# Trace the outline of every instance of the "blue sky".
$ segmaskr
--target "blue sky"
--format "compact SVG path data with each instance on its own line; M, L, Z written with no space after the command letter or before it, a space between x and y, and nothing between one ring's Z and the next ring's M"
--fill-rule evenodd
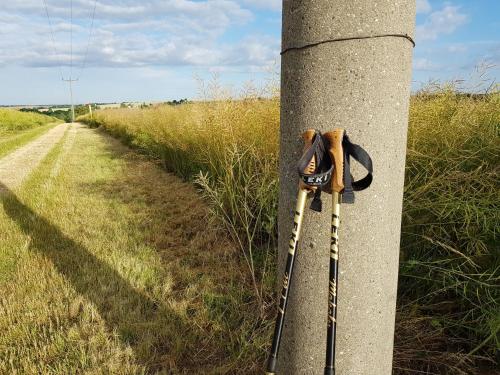
M279 71L279 61L281 22L281 0L96 0L73 0L73 55L70 54L71 16L70 0L46 0L52 25L53 35L47 21L43 0L11 0L0 7L0 104L39 104L68 102L68 86L61 81L61 76L80 78L75 88L77 102L150 101L200 97L200 80L207 82L215 73L221 83L238 92L249 80L259 87L276 78ZM414 58L413 88L417 89L430 80L441 81L463 79L477 81L476 68L488 66L487 74L490 79L498 79L500 58L500 0L417 0L416 48ZM89 33L94 4L96 4L95 25L90 45ZM86 60L85 69L80 69Z

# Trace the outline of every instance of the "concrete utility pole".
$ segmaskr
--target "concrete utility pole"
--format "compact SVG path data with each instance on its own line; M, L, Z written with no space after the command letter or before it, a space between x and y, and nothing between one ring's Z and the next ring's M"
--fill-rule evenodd
M79 80L70 78L68 79L63 79L64 82L68 82L69 84L70 89L71 105L72 119L72 123L76 122L75 121L74 100L73 102L73 82L77 82Z
M371 154L374 165L374 182L368 190L358 193L354 205L342 205L340 235L337 343L336 366L338 375L387 375L391 374L405 156L413 45L411 39L415 22L415 0L283 0L283 39L281 103L281 139L280 178L281 186L279 216L280 276L287 252L298 183L296 165L302 150L301 133L310 127L325 131L338 127L346 129L353 142L359 144ZM278 366L278 374L323 374L325 358L331 199L323 198L324 207L321 214L307 210L293 278Z

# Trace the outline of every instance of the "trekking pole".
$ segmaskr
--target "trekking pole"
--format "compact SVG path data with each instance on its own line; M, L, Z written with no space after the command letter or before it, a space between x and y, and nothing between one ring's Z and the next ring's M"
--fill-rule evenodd
M294 223L290 240L282 288L280 298L273 340L267 363L266 375L274 375L276 372L277 358L281 339L292 276L301 230L304 211L308 193L320 191L320 186L329 181L331 174L331 168L329 164L325 163L324 156L325 152L322 137L320 133L314 130L308 130L303 135L305 143L304 154L299 162L299 174L301 177L299 184L299 189L294 216ZM319 195L315 195L315 204L318 205ZM312 205L313 210L318 208L316 207Z
M338 231L340 220L340 212L341 194L333 190L332 195L332 212L331 235L330 255L329 278L328 316L327 337L326 362L324 374L327 375L335 375L335 355L336 333L337 305L338 271Z
M293 228L289 246L284 276L275 328L273 341L267 364L266 375L274 375L276 370L277 359L284 321L290 286L290 282L295 261L295 257L301 230L303 215L308 192L306 189L299 188L294 218Z
M371 185L373 168L371 159L364 149L357 145L351 143L346 134L344 129L335 129L323 135L328 144L328 151L334 167L331 179L332 203L331 235L330 254L329 277L328 306L327 337L326 357L324 375L335 375L336 332L337 316L337 312L339 244L340 206L343 201L346 203L354 203L354 191L364 190ZM356 181L352 181L352 177L350 173L350 158L351 156L361 164L369 173L363 179Z
M340 215L341 193L344 188L343 179L343 164L344 154L342 146L343 133L343 129L336 129L323 135L328 140L330 156L334 165L334 169L331 181L332 189L332 207L331 230L330 255L329 276L328 305L327 336L326 361L324 375L335 375L335 356L336 334L337 304L338 277L339 241L338 232L340 221Z
M305 141L304 153L298 164L298 170L301 177L292 234L290 241L288 255L275 328L273 341L267 364L267 375L276 375L277 358L283 327L293 271L307 195L310 192L314 192L314 198L310 208L315 211L321 211L321 194L322 190L332 194L332 209L328 305L327 346L326 354L325 375L335 375L335 367L337 303L339 246L340 203L354 203L354 191L364 190L369 187L373 179L373 172L372 161L367 152L358 145L351 143L344 129L336 129L323 135L319 131L309 130L302 135ZM350 161L351 157L360 163L369 173L363 178L354 182L350 172Z

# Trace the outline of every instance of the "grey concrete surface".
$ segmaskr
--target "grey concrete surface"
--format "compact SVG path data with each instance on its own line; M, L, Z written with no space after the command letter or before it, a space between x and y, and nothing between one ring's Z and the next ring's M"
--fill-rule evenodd
M330 43L303 50L286 52L282 57L281 139L280 176L281 185L279 215L280 274L283 267L293 220L292 212L297 192L296 164L302 149L300 134L309 127L325 131L338 127L345 128L354 143L360 144L371 154L374 164L374 181L369 190L357 193L355 205L342 205L340 232L338 324L336 365L337 375L387 375L391 374L404 170L413 45L405 38L383 38ZM322 374L325 360L329 249L330 195L324 195L323 213L307 210L293 278L278 366L278 374ZM283 48L326 39L376 34L398 33L413 35L415 23L415 0L310 0L284 0L283 17Z

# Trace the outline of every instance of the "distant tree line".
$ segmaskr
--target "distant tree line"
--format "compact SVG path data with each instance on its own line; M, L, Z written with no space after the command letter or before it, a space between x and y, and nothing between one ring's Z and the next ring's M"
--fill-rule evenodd
M135 108L139 107L139 108L143 109L155 106L156 105L171 105L173 106L185 104L189 102L187 98L184 98L184 99L168 101L167 102L159 103L153 104L155 103L147 103L143 102L140 106L137 102L124 102L120 103L120 108Z
M62 120L66 122L71 122L71 110L66 110L58 109L58 107L52 107L45 111L41 111L37 108L24 108L19 110L22 112L32 112L41 114L57 118ZM75 117L82 115L88 114L88 105L76 105L75 108ZM93 110L95 110L97 106L92 105Z
M47 110L42 111L38 108L23 108L19 110L22 112L32 112L41 114L57 118L62 120L66 122L71 122L71 110L66 109L71 105L59 105L57 106L52 106ZM75 105L75 117L81 116L89 113L88 105ZM175 106L185 104L189 102L187 98L169 101L163 103L164 105L168 105ZM121 108L133 108L133 103L122 102L120 105ZM91 105L93 110L97 110L100 105L105 105L110 103L95 103ZM153 104L142 103L139 107L142 109L148 108L153 106Z
M188 99L186 98L183 99L170 101L166 102L166 104L175 106L176 105L181 105L187 103L188 103Z

